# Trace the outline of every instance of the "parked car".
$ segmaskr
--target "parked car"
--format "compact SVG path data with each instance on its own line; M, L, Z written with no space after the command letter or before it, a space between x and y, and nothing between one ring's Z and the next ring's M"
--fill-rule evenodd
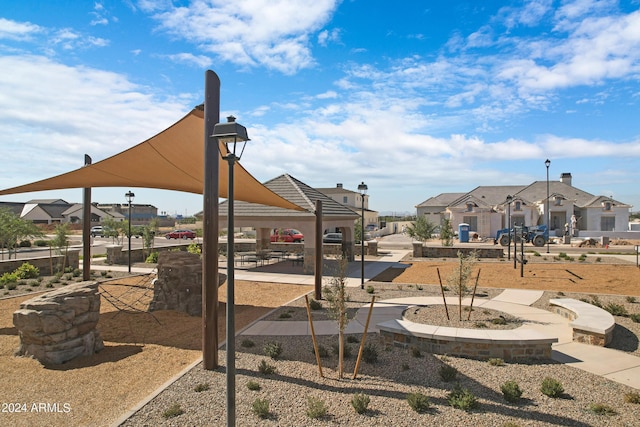
M293 229L276 229L270 237L270 242L275 242L298 243L304 241L304 236L300 231Z
M328 233L323 235L323 243L342 243L342 234L340 233Z
M98 236L103 237L105 236L104 227L102 226L95 226L91 228L90 233L91 236L94 237Z
M168 239L193 239L196 237L196 233L190 230L175 230L166 234L165 237Z

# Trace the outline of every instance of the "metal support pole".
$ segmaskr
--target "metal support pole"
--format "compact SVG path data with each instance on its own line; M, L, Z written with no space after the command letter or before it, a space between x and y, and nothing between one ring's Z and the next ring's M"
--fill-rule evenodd
M362 195L361 208L361 265L361 289L364 289L365 273L364 274L365 266L365 253L364 236L365 232L364 217L364 195Z
M550 228L550 211L549 196L550 198L549 189L549 171L550 161L548 158L545 162L546 170L546 190L547 194L546 199L546 207L547 213L546 211L547 223L547 232L548 236L547 241L547 253L550 253L550 247L549 249L550 241L550 235L551 237Z
M216 138L212 138L214 127L219 121L220 101L220 79L214 71L206 70L205 77L204 124L204 167L203 190L203 238L202 261L202 355L204 368L209 371L218 367L218 233L219 229L218 216L219 180L219 156L218 142Z
M322 200L317 199L316 202L316 222L315 235L316 241L315 248L314 279L315 300L322 300L322 272L323 250L322 234L323 232L323 223L322 219L323 217Z
M226 358L227 372L226 376L227 396L227 426L235 426L235 377L236 373L235 364L235 296L234 287L235 283L234 266L234 245L235 241L234 230L234 166L236 158L235 154L230 153L224 157L228 162L229 175L228 180L228 211L227 218L228 222L227 231L227 292L226 315Z
M90 280L91 256L91 238L90 234L91 222L91 187L87 187L83 189L83 268L83 280L86 281ZM92 160L90 156L85 154L84 159L84 165L87 166L91 164Z
M509 237L508 252L508 260L510 260L511 256L511 225L510 206L511 203L510 200L507 206L508 216L508 233Z
M128 203L128 272L131 273L131 198L129 198Z

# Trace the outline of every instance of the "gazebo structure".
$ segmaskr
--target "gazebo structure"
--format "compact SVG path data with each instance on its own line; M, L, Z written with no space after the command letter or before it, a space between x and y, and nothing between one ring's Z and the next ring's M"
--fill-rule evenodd
M339 229L343 235L342 252L350 262L354 260L354 230L355 220L360 216L347 207L337 202L286 173L262 184L276 195L305 210L295 210L240 201L234 202L235 225L239 227L254 227L257 233L256 240L256 250L267 250L270 244L270 236L274 229L287 228L293 228L301 231L304 236L304 264L303 271L310 274L314 272L316 255L316 239L322 239L322 234L317 235L316 228L316 204L319 200L322 204L322 230L329 230ZM227 218L227 201L220 203L219 212L220 227L223 228Z

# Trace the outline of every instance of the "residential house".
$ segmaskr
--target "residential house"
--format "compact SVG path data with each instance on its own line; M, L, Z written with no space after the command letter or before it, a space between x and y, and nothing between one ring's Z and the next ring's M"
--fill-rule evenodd
M369 199L369 195L365 194L363 195L359 192L345 189L342 183L338 183L335 187L323 188L315 188L322 193L337 202L351 209L359 215L361 215L363 203L364 200L364 220L365 226L372 224L378 227L379 221L378 212L369 209L368 205Z
M444 193L428 199L416 206L417 214L426 216L432 223L441 224L444 218L449 218L455 230L462 223L469 224L469 231L481 237L494 237L499 229L508 228L508 224L532 226L550 223L550 236L560 236L568 232L575 236L581 231L592 237L600 236L604 233L622 232L628 230L629 211L631 206L607 196L595 196L572 185L572 177L570 173L563 173L559 181L536 181L528 185L516 186L480 186L467 193ZM507 202L507 196L511 196L511 204ZM547 211L550 215L547 221ZM547 202L547 190L549 195Z

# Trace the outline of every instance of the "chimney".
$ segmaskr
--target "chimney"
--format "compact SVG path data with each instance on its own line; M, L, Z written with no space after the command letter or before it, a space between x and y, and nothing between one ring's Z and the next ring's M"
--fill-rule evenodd
M337 183L336 186L336 188L343 188L343 184L341 183Z
M571 173L562 173L560 179L561 182L570 186L572 186L572 177Z

